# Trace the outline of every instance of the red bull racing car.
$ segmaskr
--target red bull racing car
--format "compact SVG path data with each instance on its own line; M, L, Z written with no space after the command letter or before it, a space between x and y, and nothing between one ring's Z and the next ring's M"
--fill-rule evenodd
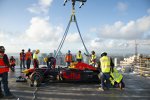
M42 67L37 69L27 69L23 71L29 79L30 86L40 86L41 83L52 82L99 82L99 78L98 77L99 71L94 67L82 62L74 62L67 68L62 68L58 66L58 68L51 69L46 67Z

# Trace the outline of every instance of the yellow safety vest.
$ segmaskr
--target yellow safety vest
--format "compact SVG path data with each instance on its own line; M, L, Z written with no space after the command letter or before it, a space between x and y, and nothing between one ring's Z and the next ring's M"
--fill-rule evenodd
M115 81L114 78L113 80L111 76L109 79L112 85L114 85Z
M121 79L122 81L123 76L124 75L120 74L116 68L113 68L113 73L111 72L110 74L117 83L120 83Z
M33 59L38 60L38 54L34 53L33 55Z
M103 73L107 73L110 72L110 58L106 56L102 56L104 57L100 58L101 69Z
M91 55L91 57L89 61L89 64L95 64L96 62L96 55Z
M96 59L96 55L91 55L91 60L95 60Z
M82 59L82 54L79 54L79 52L76 56L77 59Z

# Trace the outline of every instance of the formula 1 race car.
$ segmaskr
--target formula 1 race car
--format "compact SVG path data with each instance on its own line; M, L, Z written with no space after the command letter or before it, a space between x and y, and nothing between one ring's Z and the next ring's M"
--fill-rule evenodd
M37 69L27 69L23 71L29 79L30 86L40 86L41 83L54 82L99 82L99 78L98 77L99 71L94 67L84 63L80 62L80 63L75 62L73 63L67 68L63 68L59 67L54 69L50 69L46 67L42 67Z
M75 63L70 63L72 64L68 67L70 68L67 68L61 69L59 75L61 80L66 81L72 81L87 82L98 82L99 80L98 76L99 72L96 68L85 63L79 62L81 63L73 62Z

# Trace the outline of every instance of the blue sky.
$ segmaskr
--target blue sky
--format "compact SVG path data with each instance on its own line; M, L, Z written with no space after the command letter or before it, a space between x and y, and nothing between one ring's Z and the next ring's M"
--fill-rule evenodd
M138 48L138 53L149 53L150 47L150 30L150 0L87 0L84 6L79 10L79 2L76 2L76 15L79 27L84 40L88 50L90 51L95 50L97 54L105 51L111 54L117 54L115 53L121 54L134 53L135 40L139 43ZM4 45L6 49L6 52L11 53L15 53L19 52L23 49L27 50L28 48L35 49L39 49L43 52L52 52L57 48L67 26L71 13L71 3L69 0L65 7L63 4L64 0L0 0L0 45ZM66 53L68 49L75 53L79 50L83 50L81 51L85 52L78 33L74 23L73 22L70 27L68 35L62 49L62 52ZM147 45L141 45L145 43Z

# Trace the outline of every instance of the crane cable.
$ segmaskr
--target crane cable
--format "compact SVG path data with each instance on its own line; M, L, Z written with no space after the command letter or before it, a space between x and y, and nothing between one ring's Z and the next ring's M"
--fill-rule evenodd
M90 55L89 54L89 53L86 47L81 34L79 28L76 17L74 15L76 25L78 30L79 34L80 37L82 42L86 52L86 54Z
M70 20L64 34L62 39L57 49L55 56L56 59L58 55L58 54L60 51L65 40L70 26L71 22L71 20Z
M87 56L89 53L86 47L83 39L81 35L77 21L75 15L71 15L71 17L67 27L64 34L62 39L57 49L55 56L56 59L58 55L58 54L60 51L63 45L67 35L71 22L73 22L73 18L74 16L74 21L76 24L77 29L81 40L85 49Z
M36 87L33 93L33 99L31 100L36 100L36 94L38 90L38 87Z
M70 18L69 22L64 34L62 39L56 51L56 53L54 57L57 58L58 54L60 51L63 45L65 40L68 33L68 32L71 22L75 22L76 24L77 29L82 42L85 49L87 55L89 55L89 53L86 47L80 32L79 27L77 23L76 17L75 14L75 3L72 3L72 14Z

